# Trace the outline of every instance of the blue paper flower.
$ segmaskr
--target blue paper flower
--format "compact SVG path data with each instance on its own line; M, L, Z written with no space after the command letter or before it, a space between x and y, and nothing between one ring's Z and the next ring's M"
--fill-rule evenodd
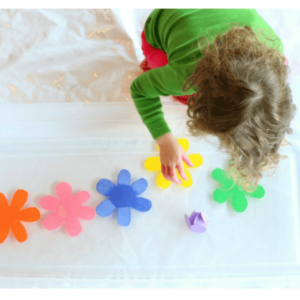
M131 213L130 208L133 208L139 211L144 212L149 211L152 205L150 200L137 196L146 190L148 185L147 181L143 178L136 181L130 186L131 179L131 175L129 171L124 169L125 170L121 170L118 176L117 187L114 183L107 179L101 179L97 184L96 188L99 193L109 197L98 205L96 209L97 214L103 217L108 217L116 208L118 211L117 217L118 223L122 226L129 226L131 218Z

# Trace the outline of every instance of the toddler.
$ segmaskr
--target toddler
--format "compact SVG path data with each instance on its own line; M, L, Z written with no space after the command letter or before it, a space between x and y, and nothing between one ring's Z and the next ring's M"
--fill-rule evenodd
M254 9L155 9L147 18L142 36L142 49L146 59L140 65L145 72L136 78L131 85L131 95L140 116L160 148L161 169L165 179L180 184L182 179L187 180L182 164L192 165L185 152L175 139L164 118L160 96L172 96L175 100L187 105L188 125L190 133L195 136L210 134L217 136L220 141L220 147L224 148L232 157L229 167L234 181L238 180L247 191L250 186L255 188L264 168L276 167L280 157L278 150L284 138L285 133L291 133L290 124L296 108L292 101L291 91L287 81L288 66L283 51L283 45L273 30Z

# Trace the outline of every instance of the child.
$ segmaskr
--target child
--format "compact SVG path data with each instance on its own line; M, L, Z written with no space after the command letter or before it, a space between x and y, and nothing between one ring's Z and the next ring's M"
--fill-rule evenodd
M147 19L142 36L142 49L146 58L140 66L145 72L134 80L131 86L131 94L141 118L160 147L161 168L165 179L177 183L182 183L176 175L176 168L181 179L188 180L183 170L183 162L192 166L185 152L174 138L164 118L159 96L167 96L172 95L174 99L188 105L187 113L190 118L187 124L192 135L212 134L220 138L220 144L231 156L232 175L235 181L239 179L246 191L254 183L255 188L264 168L277 166L280 157L278 150L286 132L291 133L290 124L296 109L292 102L292 94L287 82L287 62L284 56L281 42L272 29L254 9L159 9L153 11ZM263 38L255 32L267 29L272 34L273 40L263 34Z

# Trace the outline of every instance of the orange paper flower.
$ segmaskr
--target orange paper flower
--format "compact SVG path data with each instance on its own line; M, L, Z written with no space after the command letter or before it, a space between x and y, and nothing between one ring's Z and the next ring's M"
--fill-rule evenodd
M33 207L21 209L25 204L28 197L28 193L24 190L17 190L14 195L10 207L5 196L0 192L0 243L3 243L9 235L9 231L11 230L15 237L19 242L24 242L27 238L27 233L24 227L21 222L34 222L40 219L40 213L38 209Z

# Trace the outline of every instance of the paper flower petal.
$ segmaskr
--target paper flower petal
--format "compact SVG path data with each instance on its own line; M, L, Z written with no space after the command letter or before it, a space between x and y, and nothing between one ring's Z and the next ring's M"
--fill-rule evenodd
M40 199L40 204L42 208L46 210L53 211L57 210L59 205L59 200L52 196L46 196Z
M232 190L224 190L220 188L216 189L213 193L213 198L216 202L220 203L223 203L230 198L232 194Z
M134 182L131 186L132 190L137 194L135 195L138 195L142 193L146 190L148 186L148 182L143 178L140 179Z
M206 226L198 225L200 226L192 225L190 228L191 231L202 233L206 232L207 229Z
M186 152L188 151L189 147L189 141L187 139L183 138L182 139L178 139L177 141L181 146L184 150Z
M234 192L232 195L232 205L235 211L238 212L244 212L246 209L248 205L247 200L243 192L241 191L237 192Z
M195 211L190 215L189 220L191 225L193 225L195 220L200 214L199 212L195 212Z
M24 227L19 221L16 221L11 224L11 229L16 239L20 242L24 242L27 238L27 233Z
M4 194L0 193L0 209L3 210L8 208L9 207L6 197L5 198Z
M153 172L162 170L161 169L161 164L160 157L151 157L147 158L144 165L146 169L147 170Z
M60 200L66 200L72 197L72 189L70 185L68 183L62 182L56 186L56 191L57 195Z
M203 163L203 157L199 154L195 153L197 154L193 154L189 155L188 156L193 165L193 167L188 166L184 161L184 166L187 168L195 168L200 167Z
M116 185L114 183L107 179L101 179L97 184L96 188L99 193L106 196L110 197L112 192L116 187Z
M72 201L72 203L73 201L72 206L79 206L83 204L89 200L90 198L90 193L86 191L82 191L78 193L73 197Z
M103 217L106 217L110 215L116 208L116 206L110 201L112 200L107 199L100 203L96 208L96 210L97 214Z
M194 224L190 226L192 227L190 229L193 231L203 233L207 230L206 225L200 216L197 216L194 221Z
M122 208L118 208L118 213L117 218L119 225L124 226L128 226L130 224L131 218L131 214L130 207L120 207Z
M265 195L265 191L263 187L260 185L258 185L255 191L250 193L249 193L245 191L245 193L254 198L261 198Z
M51 214L47 217L45 219L43 222L43 226L48 230L53 230L58 228L62 223L64 219L64 218L60 216L59 216L56 212Z
M207 214L204 212L202 212L201 215L201 217L204 223L208 224L209 222L209 220Z
M121 185L130 185L131 179L131 175L129 171L124 169L122 170L121 170L118 176L118 182L117 180L118 186Z
M183 180L178 173L178 172L177 170L177 175L182 181L182 182L181 186L187 188L191 186L192 186L193 182L192 176L191 176L190 172L186 169L184 169L186 175L188 179L187 181Z
M19 220L25 222L34 222L39 220L40 218L40 213L38 209L33 207L29 207L31 208L27 208L19 212L18 217L19 215Z
M70 218L66 219L66 229L68 234L73 237L78 236L82 231L82 227L79 220L76 218Z
M227 176L225 171L221 169L217 168L218 169L214 169L212 173L212 177L217 181L224 184L227 182L228 182L229 178Z
M78 218L86 220L92 220L95 216L95 211L92 207L86 206L80 206L78 209L78 210L77 214Z
M162 188L167 188L171 185L171 181L166 180L161 172L160 172L158 176L156 181L158 186Z
M140 197L136 197L138 198L135 198L132 204L132 208L133 208L139 211L144 212L149 211L151 208L152 204L150 200Z
M187 215L185 215L185 219L186 223L190 229L191 224L190 219Z
M1 224L0 229L0 243L3 243L5 241L9 234L10 229L9 225L5 224Z
M27 191L23 190L19 189L21 190L17 190L14 195L10 207L15 210L19 210L24 206L27 201L28 195Z

